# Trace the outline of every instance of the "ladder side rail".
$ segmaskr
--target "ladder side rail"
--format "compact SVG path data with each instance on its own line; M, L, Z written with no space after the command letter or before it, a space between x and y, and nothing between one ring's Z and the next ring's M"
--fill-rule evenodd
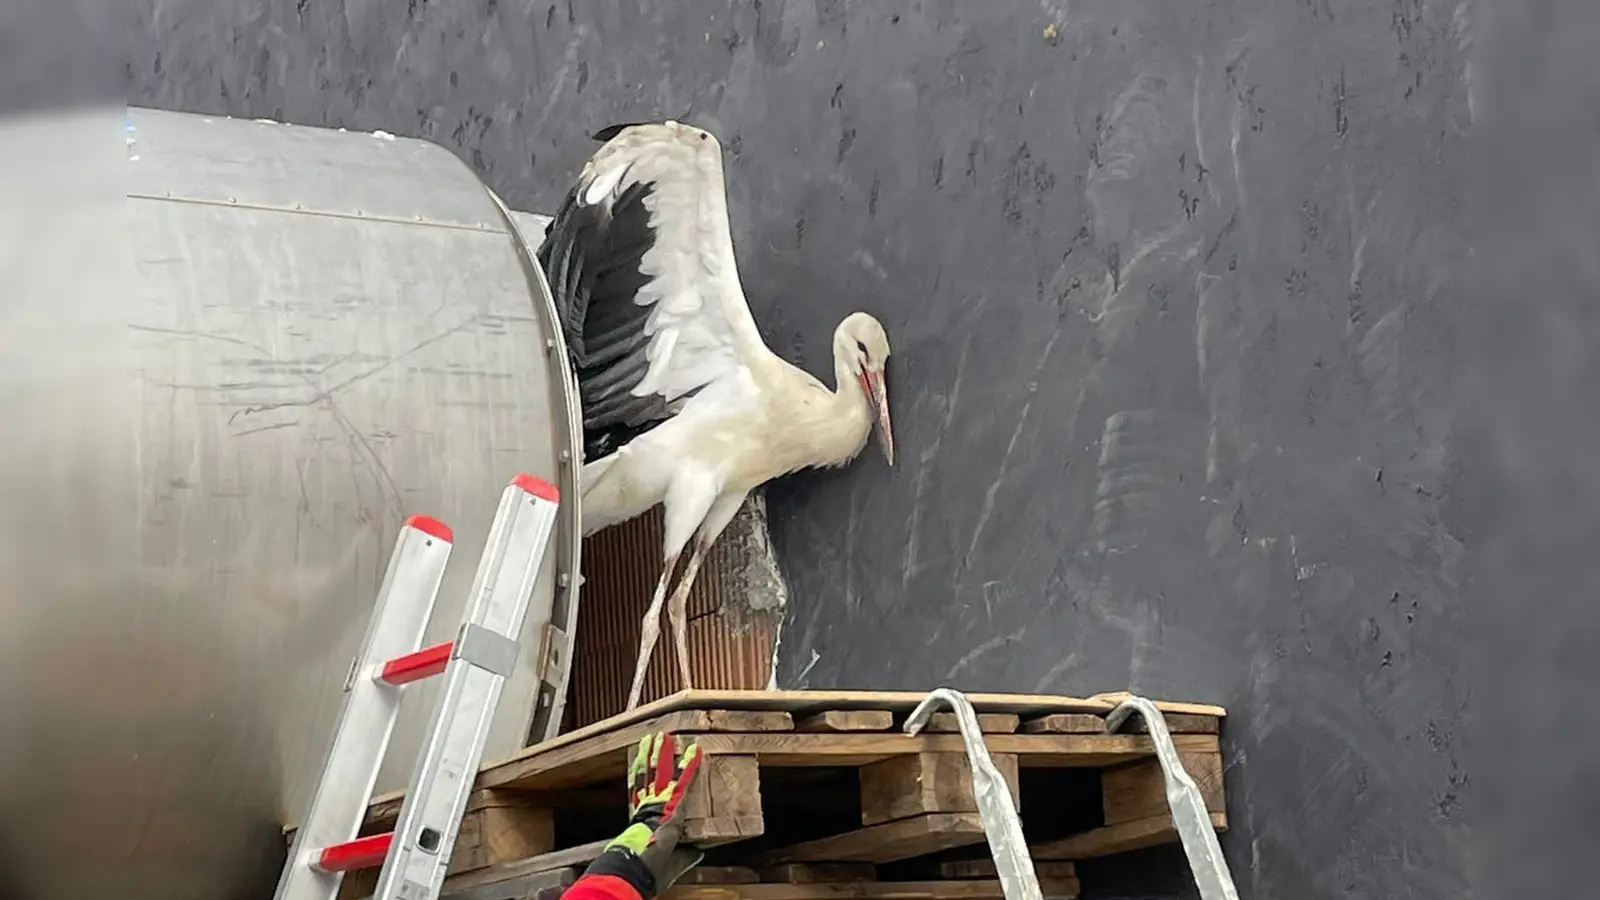
M341 707L311 798L297 830L274 895L275 900L334 900L343 874L318 867L322 849L350 842L358 833L392 733L399 706L399 689L378 682L372 677L385 661L419 649L440 587L453 544L450 529L432 517L411 516L400 529L359 650L346 674Z
M554 487L523 474L505 489L473 586L470 610L454 644L425 741L406 794L373 900L437 900L503 687L518 661L520 635L556 520L559 499Z

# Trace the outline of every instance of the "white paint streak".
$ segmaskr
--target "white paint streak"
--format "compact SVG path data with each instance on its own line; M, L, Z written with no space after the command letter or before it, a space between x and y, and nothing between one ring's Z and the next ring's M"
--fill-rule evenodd
M917 472L914 481L914 495L907 533L907 540L902 559L902 587L908 586L911 579L925 567L920 561L919 533L930 464L936 459L944 435L948 434L953 422L971 346L971 332L967 331L965 336L952 383L948 396L944 398L944 414L938 431L924 449L919 454Z
M998 636L982 643L960 659L949 669L944 677L945 682L951 680L958 672L984 656L1000 648L1021 638L1027 629L1023 627L1005 635Z
M966 553L966 561L970 561L982 534L992 514L997 493L1005 478L1022 433L1027 424L1038 388L1038 378L1064 328L1058 324L1033 368L1032 377L1029 382L1027 398L1024 402L998 470L986 492L984 501Z

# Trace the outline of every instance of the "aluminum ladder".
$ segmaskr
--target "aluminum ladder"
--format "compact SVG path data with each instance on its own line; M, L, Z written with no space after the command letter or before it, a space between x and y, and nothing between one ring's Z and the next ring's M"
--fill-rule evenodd
M939 705L946 704L954 711L968 756L980 818L1006 900L1041 900L1041 891L1018 815L1001 772L992 762L974 708L963 693L940 687L930 692L907 718L902 729L911 736L919 733ZM1107 732L1116 732L1135 713L1146 721L1163 774L1169 808L1202 900L1238 900L1238 895L1200 790L1183 767L1160 709L1147 698L1125 693L1100 697L1118 702L1106 718Z
M382 866L372 900L437 900L502 689L519 658L518 640L556 517L560 496L554 485L522 473L504 489L474 580L465 619L453 641L425 648L420 647L452 548L452 531L436 519L414 514L401 528L360 650L346 677L342 708L311 801L295 837L274 900L335 900L345 872ZM404 685L442 674L443 683L393 832L357 839L396 720Z

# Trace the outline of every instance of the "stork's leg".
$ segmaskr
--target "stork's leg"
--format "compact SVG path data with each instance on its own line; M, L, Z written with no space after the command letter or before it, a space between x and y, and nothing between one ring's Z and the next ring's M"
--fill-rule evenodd
M708 512L698 531L695 547L668 604L668 614L673 628L678 666L683 689L692 689L692 680L688 655L686 629L687 619L687 601L694 581L705 555L721 533L731 521L744 501L746 494L720 496Z
M638 705L647 668L660 633L660 617L667 586L678 561L679 554L675 552L666 558L663 569L649 606L641 622L641 642L633 680L625 709L630 710Z
M626 709L630 710L637 706L641 696L643 683L653 649L660 632L660 616L668 585L680 554L717 499L718 493L715 483L711 479L691 473L684 473L676 477L668 489L663 504L664 510L663 571L641 625L641 645Z

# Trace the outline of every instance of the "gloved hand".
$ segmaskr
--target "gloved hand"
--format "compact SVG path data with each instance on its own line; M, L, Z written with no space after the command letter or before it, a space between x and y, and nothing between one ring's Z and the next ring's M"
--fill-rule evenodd
M585 875L612 875L627 881L640 895L641 900L650 900L666 889L703 858L703 851L681 843L683 822L677 814L680 803L697 772L701 761L700 749L690 739L680 750L672 734L658 732L643 736L629 765L629 801L630 823L585 870Z

